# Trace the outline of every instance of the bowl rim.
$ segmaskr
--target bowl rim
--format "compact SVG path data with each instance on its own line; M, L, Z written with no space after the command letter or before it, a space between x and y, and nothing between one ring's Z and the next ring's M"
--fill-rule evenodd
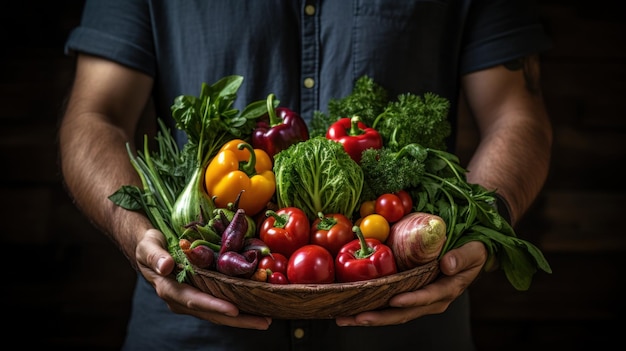
M439 260L435 259L413 268L382 277L366 280L351 282L340 282L313 284L292 283L284 284L274 284L267 282L256 281L252 279L232 276L227 275L214 270L194 267L195 274L224 283L247 286L251 288L266 288L271 287L271 290L278 292L282 291L291 293L302 292L310 292L311 290L322 291L329 291L344 290L352 288L375 287L386 285L398 282L410 277L434 270L438 270Z

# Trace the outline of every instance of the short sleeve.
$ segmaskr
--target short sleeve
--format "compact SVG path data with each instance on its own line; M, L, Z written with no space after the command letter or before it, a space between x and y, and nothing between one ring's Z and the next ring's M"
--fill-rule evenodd
M517 58L544 51L551 47L551 43L538 16L536 4L533 0L514 1L473 1L467 19L463 50L461 54L461 74L465 74L482 69L494 66Z
M149 8L145 1L139 0L123 0L91 1L87 0L85 5L80 25L71 31L64 48L67 55L72 55L76 52L81 52L102 57L143 72L154 77L156 73L156 66Z

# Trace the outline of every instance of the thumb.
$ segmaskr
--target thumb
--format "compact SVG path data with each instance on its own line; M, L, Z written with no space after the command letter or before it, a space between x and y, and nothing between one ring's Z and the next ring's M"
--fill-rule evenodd
M136 253L138 262L142 262L160 275L165 276L171 274L174 268L175 262L171 255L166 249L166 244L164 236L161 232L155 229L149 229L138 244Z
M460 247L449 251L440 259L440 268L443 274L450 276L469 269L482 267L485 263L487 258L487 253L484 244L478 241L473 241L467 243Z

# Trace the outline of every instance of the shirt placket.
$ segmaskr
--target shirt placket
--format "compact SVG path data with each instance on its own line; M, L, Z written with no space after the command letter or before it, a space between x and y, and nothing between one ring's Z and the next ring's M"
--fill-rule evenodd
M302 16L301 61L301 114L305 119L310 120L315 110L319 110L319 87L320 83L319 62L320 38L319 1L307 0L304 4L301 15Z
M301 109L300 113L303 118L308 119L312 117L315 110L319 110L319 50L320 46L319 39L319 27L320 23L319 19L318 2L311 0L306 0L301 15L302 16L301 59ZM302 320L300 321L290 321L290 334L292 350L308 350L307 341L310 337L311 330L310 321Z

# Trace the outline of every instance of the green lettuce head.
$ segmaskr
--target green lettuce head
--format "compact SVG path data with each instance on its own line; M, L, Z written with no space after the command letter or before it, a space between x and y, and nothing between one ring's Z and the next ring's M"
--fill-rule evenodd
M319 136L295 144L275 155L274 164L274 171L276 179L276 192L278 207L296 207L302 209L311 221L317 218L320 211L325 214L340 213L351 218L358 207L364 181L364 175L361 168L348 154L344 149L342 144Z

